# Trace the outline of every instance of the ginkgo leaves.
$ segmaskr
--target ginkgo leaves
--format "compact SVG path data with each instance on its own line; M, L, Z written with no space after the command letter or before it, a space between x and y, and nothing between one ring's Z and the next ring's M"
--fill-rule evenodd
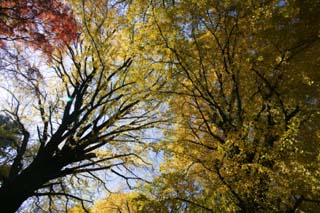
M308 68L311 62L316 68L318 62L312 62L311 52L316 53L317 42L314 38L313 29L305 26L308 31L309 39L302 39L299 32L304 28L302 22L308 24L312 18L305 14L305 8L295 1L282 2L276 1L263 2L249 1L186 1L170 4L150 1L146 9L147 19L135 19L137 26L145 26L151 34L143 33L144 39L136 40L136 45L144 46L141 51L149 50L148 55L157 54L167 60L171 60L172 68L169 72L171 77L164 89L169 90L173 97L168 103L177 124L167 133L173 140L162 145L168 153L163 168L164 177L178 181L175 171L182 171L189 174L187 182L197 180L198 185L215 194L202 209L213 207L219 210L218 203L223 200L224 212L230 205L235 210L249 211L256 210L284 211L295 208L300 202L297 197L307 195L302 186L304 182L300 177L309 176L310 186L316 184L316 170L318 147L311 152L308 146L314 147L315 141L309 139L311 123L305 122L304 116L312 116L315 105L311 103L312 92L307 86L316 89L315 80L317 75L314 68ZM165 195L171 194L171 198L177 202L179 193L164 189ZM197 200L190 195L190 200L185 199L186 210L190 210L188 204ZM208 195L199 191L200 195L204 201ZM132 12L139 1L135 1L131 8ZM305 86L298 83L301 79L305 81ZM312 11L320 9L313 5ZM311 161L302 160L308 156ZM315 188L313 196L319 193ZM313 176L309 169L315 171ZM207 178L200 174L208 174ZM217 189L223 189L219 194ZM281 204L278 199L283 199Z

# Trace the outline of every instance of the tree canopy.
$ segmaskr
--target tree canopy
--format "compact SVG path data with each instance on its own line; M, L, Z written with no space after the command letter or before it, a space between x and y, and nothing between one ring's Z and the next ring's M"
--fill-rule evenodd
M46 1L42 0L34 0L26 1L20 0L16 1L8 0L4 0L0 2L0 48L7 48L7 42L12 41L21 41L26 42L36 48L41 48L46 52L51 53L54 47L62 47L66 43L76 38L76 34L77 26L73 16L72 15L71 10L67 5L55 0Z
M239 0L157 1L151 0L115 1L71 0L68 7L59 2L51 3L65 9L60 11L72 16L65 29L52 26L63 26L65 19L59 20L57 15L50 15L56 25L44 22L62 42L46 54L49 59L44 66L34 67L10 65L17 75L5 90L11 98L0 117L0 174L1 180L0 197L1 207L8 212L15 212L24 201L31 202L33 197L37 206L45 211L88 212L317 212L320 208L319 84L320 52L320 2L316 0L273 0L267 1ZM96 181L98 189L108 181L105 175L111 173L125 180L132 191L123 190L117 193L110 192L106 198L90 205L85 187ZM0 33L11 39L29 34L15 29L10 33L0 29ZM151 154L160 156L160 166L152 161ZM76 36L67 37L69 28L77 29ZM140 170L149 165L155 168L154 172ZM2 19L6 25L11 26L11 19ZM48 45L52 45L49 40L42 40ZM10 6L12 1L3 1Z

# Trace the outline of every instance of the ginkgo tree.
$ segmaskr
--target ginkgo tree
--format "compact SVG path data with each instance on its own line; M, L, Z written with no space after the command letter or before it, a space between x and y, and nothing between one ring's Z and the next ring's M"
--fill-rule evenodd
M143 199L147 207L158 206L166 207L167 211L200 211L243 212L270 211L293 212L299 209L311 211L319 208L319 123L318 101L319 83L319 21L319 1L194 1L133 1L129 8L128 19L131 24L131 33L137 52L144 53L140 59L157 65L169 72L166 87L159 91L160 95L170 95L171 99L168 103L169 110L176 123L168 129L162 147L166 154L161 176L154 181L153 185L147 187L146 192L148 199Z
M1 163L5 163L9 171L1 175L0 204L2 212L15 212L29 198L33 197L41 201L46 197L45 202L40 204L43 211L60 211L67 208L71 200L80 202L85 209L87 199L78 195L77 190L72 190L72 185L84 186L85 180L92 179L104 184L104 180L99 177L98 171L105 170L126 180L129 185L131 180L143 179L134 173L134 167L147 165L143 155L146 150L144 135L145 130L157 126L160 122L159 113L155 113L160 103L152 97L153 92L160 89L163 84L159 74L149 69L140 70L134 69L134 63L129 55L124 55L125 51L118 34L121 28L117 21L116 16L122 11L117 6L108 1L99 1L100 7L93 1L75 1L72 6L80 26L78 39L65 47L66 51L56 51L49 55L52 64L38 68L34 66L32 72L25 72L24 68L17 64L13 69L17 70L19 81L10 83L11 88L4 88L11 97L7 108L1 110L15 125L15 142L4 149L7 156L1 156Z

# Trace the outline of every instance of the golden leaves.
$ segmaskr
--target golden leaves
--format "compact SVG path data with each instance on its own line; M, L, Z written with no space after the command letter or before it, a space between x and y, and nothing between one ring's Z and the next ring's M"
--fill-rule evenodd
M134 95L151 87L157 78L165 84L151 89L154 97L164 100L168 113L172 118L172 124L165 133L165 141L156 148L165 150L164 161L159 169L162 175L148 190L155 190L156 194L178 205L175 199L178 195L187 197L193 201L222 211L241 211L240 201L249 206L274 211L285 211L287 206L292 206L292 196L307 193L308 186L317 195L317 175L315 167L318 151L307 148L308 144L316 136L309 137L310 129L317 129L316 122L304 123L306 118L300 114L306 114L315 109L316 98L304 90L302 82L318 91L316 85L317 76L311 52L317 53L316 49L304 51L312 43L300 44L306 40L299 40L296 29L302 19L298 18L299 10L293 3L281 5L276 0L260 3L253 1L176 1L173 5L167 2L139 0L129 4L127 13L114 23L121 24L113 41L117 48L106 55L120 54L123 58L134 55L133 72L130 76L142 90L135 90ZM283 203L279 204L277 199L282 199ZM308 160L303 158L308 155Z

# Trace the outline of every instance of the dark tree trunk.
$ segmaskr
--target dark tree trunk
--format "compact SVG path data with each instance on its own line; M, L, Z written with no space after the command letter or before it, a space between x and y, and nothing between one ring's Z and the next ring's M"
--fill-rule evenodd
M0 189L0 200L1 212L4 213L13 213L17 211L22 204L27 198L31 196L30 192L20 190L21 184L23 184L23 183L15 181L11 183L13 184L8 184Z
M50 180L59 172L62 167L58 164L53 162L43 161L38 161L32 163L29 167L25 169L18 175L14 178L7 180L0 189L0 203L1 213L12 213L16 212L19 208L28 198L33 196L34 192Z

